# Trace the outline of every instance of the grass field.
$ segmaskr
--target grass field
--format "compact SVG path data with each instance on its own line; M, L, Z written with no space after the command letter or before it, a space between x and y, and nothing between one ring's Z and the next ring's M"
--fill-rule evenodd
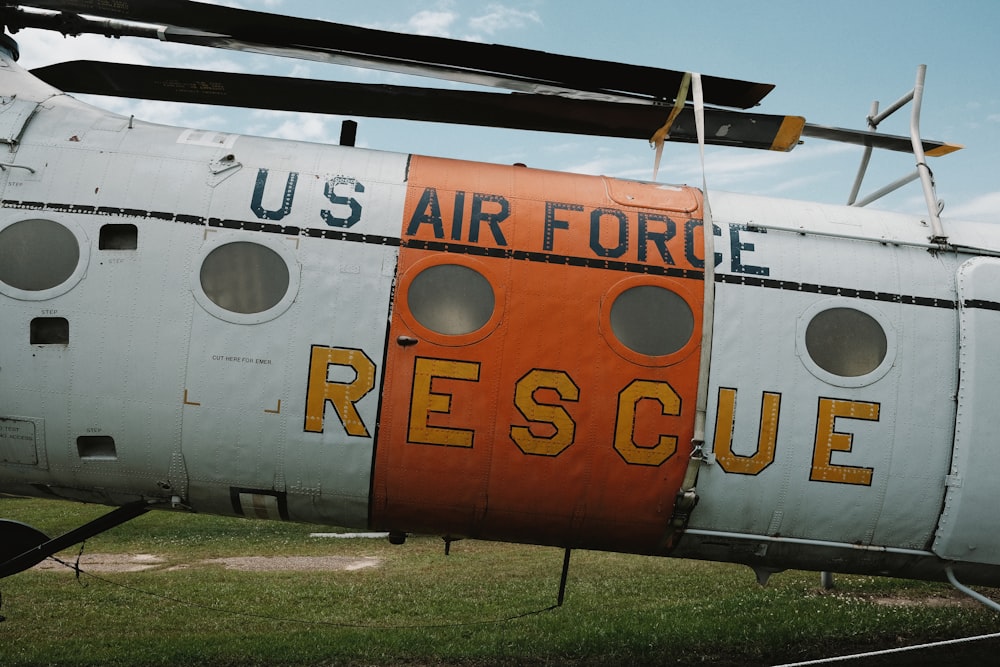
M454 543L447 558L441 539L413 536L401 547L383 540L311 538L312 526L153 512L87 542L84 554L150 555L159 558L150 569L130 572L95 569L77 579L70 569L31 570L1 581L0 666L38 665L469 665L770 664L998 631L999 615L963 599L944 585L839 575L834 592L821 591L816 573L788 572L774 576L767 587L758 587L748 567L581 551L573 553L565 605L546 611L556 600L563 554L555 549L466 541ZM0 516L29 523L53 535L108 511L103 507L20 499L0 499ZM352 570L260 570L261 561L232 568L212 559L248 556L339 557L373 566ZM76 548L61 555L67 561L76 560Z

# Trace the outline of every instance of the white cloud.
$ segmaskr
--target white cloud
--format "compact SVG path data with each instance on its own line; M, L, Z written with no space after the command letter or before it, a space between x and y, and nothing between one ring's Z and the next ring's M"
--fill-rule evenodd
M520 29L531 23L540 24L542 20L536 11L525 11L497 4L489 4L485 14L469 19L468 26L476 33L486 35L492 35L500 31L511 29Z
M990 222L1000 222L1000 191L978 196L963 204L947 207L942 215L951 218L963 220Z
M252 116L256 125L247 128L250 134L256 134L291 140L322 143L335 144L339 142L339 137L341 117L325 116L316 114L266 111L254 111Z
M451 33L451 29L459 17L457 13L449 10L421 10L409 18L403 31L420 35L439 36L448 37Z
M95 60L108 62L173 67L197 68L211 71L242 72L253 66L254 61L244 54L238 55L215 49L134 38L112 39L96 35L84 35L77 37L66 37L51 31L27 29L16 34L15 38L22 46L19 64L28 69L74 60ZM266 56L255 56L262 59Z
M121 40L92 35L77 37L65 37L55 32L32 29L27 29L14 35L15 40L21 45L20 65L28 69L71 60L86 59L123 63L144 64L151 64L155 58L155 53L149 49L145 43L134 39Z
M392 31L473 41L479 41L504 31L521 29L531 24L542 24L542 19L538 12L531 10L524 10L496 3L489 4L480 14L464 19L461 11L457 9L455 3L448 0L442 0L432 8L419 10L403 22L394 22L374 27Z
M134 116L136 120L165 125L192 127L222 131L234 131L228 115L232 112L228 108L210 105L186 104L90 95L73 95L83 102L104 110L124 116Z
M284 0L256 0L249 2L242 2L238 0L197 0L206 4L218 5L244 9L254 9L253 5L260 5L267 9L274 9L279 7L284 4Z
M597 175L607 175L621 177L630 176L634 178L639 176L641 168L637 166L637 160L634 156L605 154L590 157L584 161L566 166L565 171L582 174ZM651 159L643 177L647 179L651 176L652 164Z

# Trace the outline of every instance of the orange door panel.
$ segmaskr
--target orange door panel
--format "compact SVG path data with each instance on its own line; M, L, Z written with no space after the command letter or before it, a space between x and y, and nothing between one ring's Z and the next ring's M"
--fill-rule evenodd
M652 553L661 545L691 450L702 311L700 198L695 190L505 167L414 157L411 164L373 484L372 524L385 529Z

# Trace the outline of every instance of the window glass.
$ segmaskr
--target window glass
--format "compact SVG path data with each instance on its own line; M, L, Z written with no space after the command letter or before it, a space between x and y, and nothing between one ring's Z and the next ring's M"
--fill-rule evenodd
M243 314L261 313L274 307L283 299L289 288L290 280L288 266L279 254L263 245L247 242L235 242L222 245L210 252L203 262L200 272L201 286L206 296L219 307L231 312Z
M623 291L615 300L610 311L610 322L613 333L620 342L632 351L649 356L660 356L674 353L682 349L689 342L694 330L694 317L691 308L681 296L667 289L652 285L640 285Z
M492 318L496 303L494 291L486 278L478 272L468 267L452 264L439 264L427 268L414 277L407 292L407 304L410 311L419 324L436 333L447 335L463 335L479 330Z
M17 222L0 231L0 281L14 288L27 291L39 291L51 289L67 281L75 272L80 259L80 248L76 236L66 227L53 221L41 219L30 219Z
M871 315L855 309L838 307L820 311L810 320L805 333L806 348L812 361L823 370L841 377L857 377L869 374L879 367L887 353L887 339L883 328Z

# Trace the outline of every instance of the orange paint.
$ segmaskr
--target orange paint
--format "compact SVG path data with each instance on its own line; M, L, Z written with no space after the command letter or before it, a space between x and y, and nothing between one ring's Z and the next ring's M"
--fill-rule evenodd
M692 189L413 156L410 167L397 286L391 324L373 484L372 523L376 528L652 553L663 540L691 450L700 338L703 284L698 258L700 250L700 193ZM458 264L477 270L494 288L495 309L479 329L450 336L426 329L408 307L407 290L418 272L439 263ZM637 285L658 285L680 294L693 312L694 330L688 343L672 354L653 358L630 349L616 339L608 317L615 296Z

